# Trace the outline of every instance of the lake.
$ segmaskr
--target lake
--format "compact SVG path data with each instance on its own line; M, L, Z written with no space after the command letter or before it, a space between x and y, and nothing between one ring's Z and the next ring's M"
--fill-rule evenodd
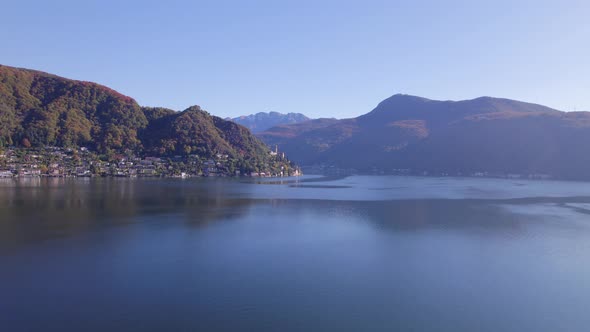
M2 331L454 331L587 331L590 322L590 183L577 182L380 176L359 176L332 178L306 177L283 179L40 179L0 180L0 324Z

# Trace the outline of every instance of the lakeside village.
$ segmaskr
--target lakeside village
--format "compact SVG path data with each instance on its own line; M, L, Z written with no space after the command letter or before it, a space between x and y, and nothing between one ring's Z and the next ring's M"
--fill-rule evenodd
M266 164L247 167L250 171L245 171L240 162L226 155L218 154L212 158L204 159L197 155L165 157L138 157L129 152L124 155L115 155L108 158L96 154L83 147L79 148L44 147L27 149L15 148L7 148L0 151L0 178L27 177L171 177L185 178L198 176L215 177L243 176L256 177L271 177L294 176L300 175L300 170L286 159L284 153L280 153L276 150L271 152Z

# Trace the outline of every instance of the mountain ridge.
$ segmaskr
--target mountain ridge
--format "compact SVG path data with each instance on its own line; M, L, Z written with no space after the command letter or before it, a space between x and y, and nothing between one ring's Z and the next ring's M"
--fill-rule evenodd
M415 96L396 94L379 103L372 111L355 118L339 120L327 124L312 120L298 126L288 125L273 128L258 134L267 144L277 145L301 165L325 164L367 172L376 169L389 172L395 169L406 169L416 173L465 174L476 172L519 173L526 174L541 173L563 178L590 178L590 158L586 157L590 152L590 147L578 143L590 141L590 113L584 112L571 113L559 111L542 105L501 98L483 97L461 101L439 101Z
M230 120L246 127L254 133L261 132L265 130L278 125L293 124L309 121L311 119L301 113L296 113L292 112L288 113L281 113L272 111L270 112L260 112L249 115L244 115L232 118L226 118L226 120Z
M243 170L252 171L263 168L272 163L270 149L244 127L211 115L196 105L179 112L164 108L142 107L132 98L105 86L96 83L69 79L40 71L0 65L0 146L14 146L23 148L48 146L71 147L87 147L107 156L128 151L144 155L148 154L156 156L197 155L203 158L209 158L218 154L226 155L236 160Z

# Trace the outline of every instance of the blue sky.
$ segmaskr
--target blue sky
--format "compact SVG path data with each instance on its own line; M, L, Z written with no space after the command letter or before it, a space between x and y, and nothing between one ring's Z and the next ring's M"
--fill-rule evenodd
M101 83L133 97L142 105L169 107L178 110L197 104L216 116L234 116L262 111L301 112L313 117L351 117L366 113L384 98L397 93L413 94L435 99L469 99L484 95L510 98L539 103L563 110L590 110L590 1L277 1L34 1L3 1L0 23L0 64L37 69L67 77Z

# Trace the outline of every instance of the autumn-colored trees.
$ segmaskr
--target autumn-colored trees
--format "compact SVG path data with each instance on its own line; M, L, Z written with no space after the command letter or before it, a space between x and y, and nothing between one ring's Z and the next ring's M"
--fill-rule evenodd
M94 83L74 81L35 71L0 66L0 144L22 143L25 138L33 146L51 145L66 146L89 146L103 152L108 148L137 147L141 145L137 137L138 130L147 126L147 119L138 104L132 99L103 86Z
M129 151L142 155L162 156L189 155L206 159L225 154L232 160L232 170L257 171L273 164L267 147L244 127L211 115L195 105L180 113L166 108L141 107L131 98L98 84L71 80L36 71L0 66L0 146L15 145L26 148L41 146L87 147L109 157Z
M30 143L29 139L25 138L23 138L21 142L21 145L26 148L30 148L31 147L31 143Z

